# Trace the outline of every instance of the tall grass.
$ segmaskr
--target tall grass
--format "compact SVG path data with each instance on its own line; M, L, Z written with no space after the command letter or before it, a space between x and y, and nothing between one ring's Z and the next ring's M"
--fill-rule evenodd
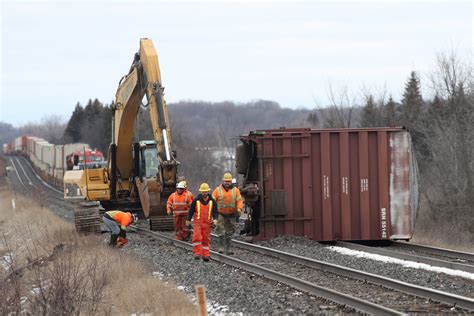
M0 294L2 301L0 308L0 315L19 313L73 315L150 313L162 315L183 315L196 314L196 308L184 294L153 277L149 264L118 250L107 247L105 238L100 236L81 236L76 233L72 224L65 222L37 203L20 197L16 202L17 208L14 212L11 206L11 195L0 187L0 227L1 231L0 252Z

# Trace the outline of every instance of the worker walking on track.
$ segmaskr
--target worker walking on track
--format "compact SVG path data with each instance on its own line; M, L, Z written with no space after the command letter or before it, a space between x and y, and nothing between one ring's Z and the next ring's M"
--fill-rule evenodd
M199 188L200 194L192 201L187 218L186 225L191 225L191 220L194 216L193 231L193 249L194 259L198 260L202 257L204 261L210 261L210 243L211 225L217 225L218 207L216 202L209 193L211 189L207 183L202 183Z
M229 173L224 173L222 184L214 190L212 196L217 201L218 207L218 215L217 232L219 239L219 253L224 253L231 256L234 252L231 249L231 239L235 231L236 218L241 216L243 206L243 202L240 191L237 187L233 187L232 182L232 175Z
M169 215L173 212L175 230L176 234L176 239L180 240L189 241L189 232L185 223L187 218L188 212L191 204L194 198L193 194L190 191L186 190L186 184L183 180L176 185L176 192L172 193L169 197L167 201L167 214Z
M128 239L126 237L126 230L129 225L136 222L138 220L138 216L129 212L124 212L116 210L117 211L107 211L103 217L103 221L108 228L111 232L110 242L109 245L113 247L122 247L128 243Z

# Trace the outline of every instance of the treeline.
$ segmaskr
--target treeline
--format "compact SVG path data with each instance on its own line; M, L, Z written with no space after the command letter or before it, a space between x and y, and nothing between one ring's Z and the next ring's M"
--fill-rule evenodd
M0 122L0 144L10 143L14 138L23 135L30 135L39 137L44 139L52 143L57 144L61 144L63 141L63 136L66 125L61 117L57 115L51 115L43 118L38 122L31 122L17 128L10 124L6 123Z
M222 165L218 163L211 157L212 152L199 150L205 147L215 147L228 148L233 155L233 149L238 141L238 136L253 130L285 127L311 127L306 120L311 111L304 109L292 109L282 108L277 102L262 100L238 104L230 101L222 102L186 101L167 104L172 133L172 141L173 149L177 151L181 174L185 175L193 187L197 187L201 181L207 181L212 185L219 183L223 174ZM148 108L141 108L134 136L135 140L142 139L153 139L150 117Z
M417 223L417 231L431 238L468 245L474 244L474 99L472 69L470 64L464 64L454 55L440 54L437 59L437 66L425 84L432 87L432 97L428 98L422 96L419 75L413 71L408 77L402 99L397 103L390 95L387 100L383 91L378 97L373 94L365 92L363 105L347 102L349 98L344 94L332 100L337 100L325 112L317 111L310 114L309 120L322 127L359 127L404 126L410 131L420 172L420 211Z
M77 103L64 131L63 140L64 143L69 143L84 142L89 144L93 148L97 148L106 154L111 141L112 111L110 106L105 104L105 105L97 99L93 100L89 100L87 104L83 107L80 103Z

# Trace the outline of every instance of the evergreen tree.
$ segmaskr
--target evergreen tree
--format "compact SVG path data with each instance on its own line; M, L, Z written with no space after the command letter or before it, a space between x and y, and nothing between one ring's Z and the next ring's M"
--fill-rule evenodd
M84 123L81 128L82 141L89 144L92 148L96 148L106 153L111 140L111 111L109 107L102 104L97 98L94 101L90 100L84 110L84 116L85 118Z
M411 129L415 127L421 113L423 105L423 101L422 96L420 90L420 82L417 75L415 71L412 71L407 83L405 87L405 91L403 95L402 103L400 107L401 119L401 124Z
M313 112L309 113L307 119L306 117L306 121L310 124L311 127L315 127L319 126L320 120L317 113L316 112Z
M363 108L360 121L360 127L373 127L379 125L378 123L379 119L378 120L379 115L377 106L372 95L367 96L367 102Z
M425 125L429 127L433 127L433 123L438 125L445 121L447 117L446 109L446 105L443 99L436 94L432 101L427 105L426 123Z
M64 134L64 143L71 143L80 142L82 137L81 134L81 128L84 118L84 109L78 101L71 117L68 122Z
M395 101L393 100L392 96L390 96L388 101L384 106L384 114L383 121L385 126L396 126L398 123L396 109L397 111L397 105Z

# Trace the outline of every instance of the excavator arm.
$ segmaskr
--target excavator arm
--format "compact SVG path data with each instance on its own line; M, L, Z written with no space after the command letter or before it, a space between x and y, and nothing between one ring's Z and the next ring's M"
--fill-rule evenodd
M163 201L175 187L178 162L174 158L171 148L171 135L167 107L164 98L164 89L162 85L158 57L152 41L148 39L141 39L139 51L135 56L129 72L119 83L113 108L113 137L110 149L109 170L111 180L110 191L111 199L121 198L122 192L133 192L135 185L140 197L141 206L146 217L154 213L160 213L160 209L163 208ZM158 165L156 177L146 178L140 178L134 162L132 147L132 139L135 121L145 95L147 100L156 148Z

